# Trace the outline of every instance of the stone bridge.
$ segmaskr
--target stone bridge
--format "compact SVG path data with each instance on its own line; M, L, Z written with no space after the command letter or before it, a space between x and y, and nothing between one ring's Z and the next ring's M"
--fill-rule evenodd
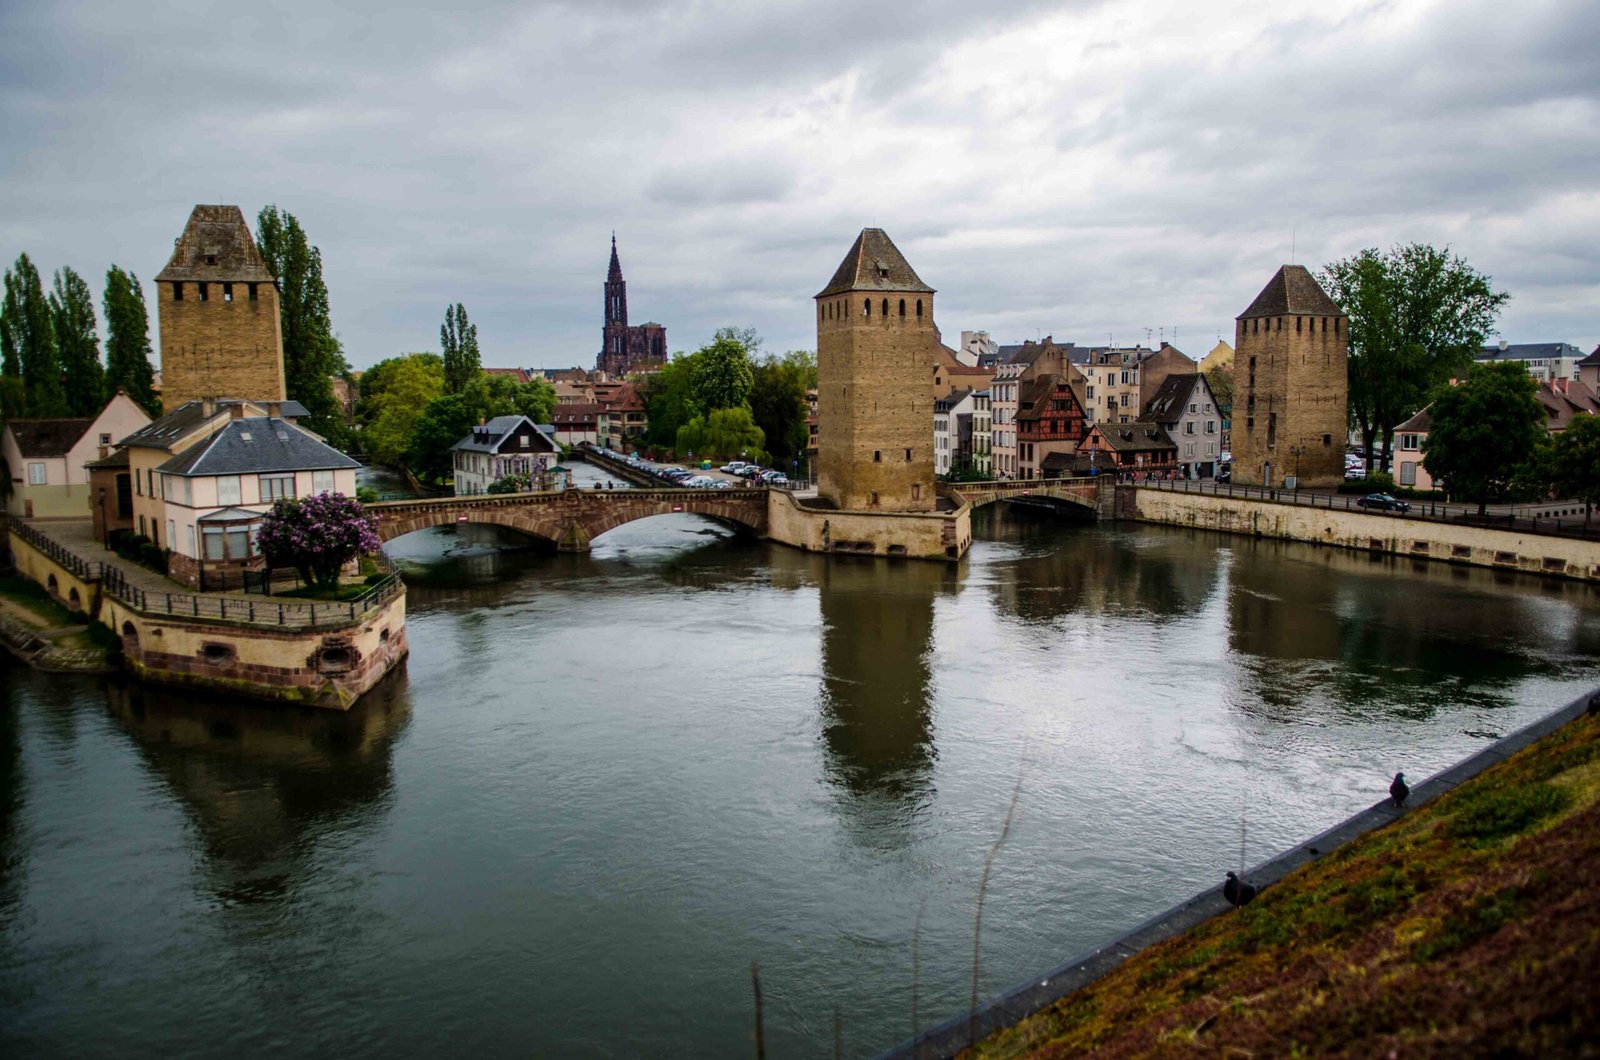
M989 481L954 483L941 486L941 492L960 503L966 503L975 508L1003 501L1063 504L1080 508L1100 518L1114 517L1115 486L1112 476L1103 476L1060 479Z
M430 527L471 523L502 526L552 543L562 552L588 552L592 539L622 524L658 515L686 512L707 516L760 536L766 536L768 501L766 489L643 489L593 490L576 489L497 495L480 495L383 502L366 505L366 510L377 517L379 536L384 541Z

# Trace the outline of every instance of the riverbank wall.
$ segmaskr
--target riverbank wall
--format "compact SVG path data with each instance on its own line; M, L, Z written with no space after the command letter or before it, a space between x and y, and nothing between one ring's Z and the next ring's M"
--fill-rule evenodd
M975 1012L966 1012L879 1054L879 1060L930 1060L954 1057L993 1034L1013 1026L1067 997L1096 983L1146 949L1175 938L1233 909L1222 895L1220 883L1153 916L1127 932L982 1004ZM1326 858L1355 841L1436 800L1498 764L1583 717L1600 689L1583 695L1413 787L1402 811L1388 797L1267 861L1245 870L1243 878L1260 888L1275 884L1300 868Z
M915 513L844 510L806 506L788 490L768 490L768 537L774 541L809 552L828 552L951 561L959 560L971 546L971 506L964 504L950 512Z
M1337 509L1326 509L1286 502L1124 485L1117 487L1117 518L1325 545L1378 554L1405 556L1488 568L1554 576L1600 584L1600 542Z
M134 587L104 563L92 562L66 549L38 529L11 522L7 534L16 572L44 588L53 599L102 623L120 637L124 666L140 680L223 691L229 694L345 710L406 656L404 585L397 579L364 600L332 603L245 598L222 594L158 593Z

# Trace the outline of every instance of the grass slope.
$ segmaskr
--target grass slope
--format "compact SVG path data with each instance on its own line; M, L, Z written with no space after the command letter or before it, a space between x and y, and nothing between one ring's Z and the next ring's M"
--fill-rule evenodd
M1139 954L1102 980L979 1044L966 1055L987 1057L1304 1056L1324 1057L1600 1056L1600 718L1584 717L1436 801L1286 877L1249 905Z

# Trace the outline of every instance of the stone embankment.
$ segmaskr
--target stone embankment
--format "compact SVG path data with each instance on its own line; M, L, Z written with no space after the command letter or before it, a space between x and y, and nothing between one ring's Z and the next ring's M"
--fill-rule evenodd
M1118 487L1117 517L1177 526L1333 546L1372 553L1555 576L1600 584L1600 541L1489 528L1341 508L1323 508L1253 497L1127 485Z
M337 601L286 600L229 593L188 593L150 572L102 552L108 558L91 560L85 542L87 522L57 522L37 526L10 519L7 537L17 573L42 587L51 600L104 625L118 638L124 666L142 680L345 710L406 656L404 584L394 575L354 599Z

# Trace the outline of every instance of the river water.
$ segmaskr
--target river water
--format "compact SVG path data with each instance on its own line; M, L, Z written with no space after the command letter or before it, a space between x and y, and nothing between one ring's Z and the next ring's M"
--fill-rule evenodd
M185 1056L752 1055L751 961L760 962L771 1055L816 1056L869 1054L910 1034L914 986L923 1027L965 1009L978 881L1020 778L1014 827L995 861L985 910L980 973L985 997L1094 945L1238 867L1289 846L1381 797L1396 768L1421 779L1600 681L1600 592L1559 582L1172 529L1089 525L1005 507L978 513L973 551L962 567L810 555L738 537L693 516L659 517L608 532L588 556L547 555L486 527L415 534L392 544L409 582L409 664L346 715L235 704L4 665L0 733L0 1054L20 1056Z

